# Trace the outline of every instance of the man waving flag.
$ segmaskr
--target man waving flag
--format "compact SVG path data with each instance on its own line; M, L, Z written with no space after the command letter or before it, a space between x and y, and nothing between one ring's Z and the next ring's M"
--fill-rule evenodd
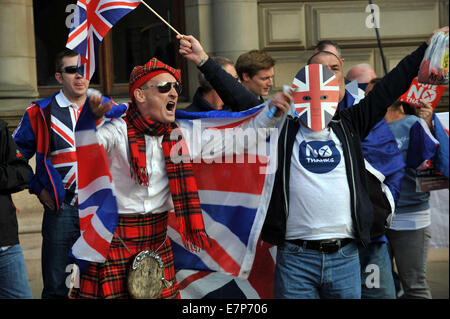
M82 0L78 1L71 29L68 36L66 47L80 54L80 60L78 64L82 66L83 76L90 81L96 68L98 55L98 48L101 42L110 29L124 16L136 8L142 2L139 0L122 0L118 1L112 0Z

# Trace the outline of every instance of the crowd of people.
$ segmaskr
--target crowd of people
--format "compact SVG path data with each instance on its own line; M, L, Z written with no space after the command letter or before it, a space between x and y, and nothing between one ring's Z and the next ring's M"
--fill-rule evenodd
M275 59L262 50L253 50L242 54L235 63L224 57L208 55L194 36L179 36L179 53L199 69L199 86L186 112L227 111L240 112L265 103L264 109L251 120L242 124L244 128L272 128L282 121L277 152L278 162L273 189L261 235L262 240L277 247L273 296L280 299L359 298L395 299L398 293L395 282L394 261L405 298L432 298L426 279L426 262L430 236L430 219L429 193L415 191L415 175L418 164L433 158L439 145L433 138L433 108L424 100L421 109L398 101L416 77L430 38L405 58L384 77L378 78L369 64L354 65L344 76L344 58L338 43L326 40L317 44L305 68L318 64L331 70L337 82L339 94L335 114L318 128L305 119L290 112L294 91L278 92L268 99L273 86ZM175 212L183 242L193 251L207 247L210 243L202 216L199 197L192 166L189 162L172 163L170 152L175 143L169 137L177 128L175 115L181 84L181 71L154 58L132 70L129 83L130 105L123 116L107 123L100 120L115 106L111 99L101 96L86 96L89 85L77 65L78 55L67 48L57 55L55 76L62 90L29 105L19 125L11 138L4 123L0 121L0 199L6 208L0 216L0 298L32 298L23 255L18 238L17 220L10 194L28 188L30 193L36 195L44 208L42 227L42 298L132 298L127 282L129 264L140 251L147 249L158 253L165 265L164 274L165 283L158 294L158 298L180 298L175 272L171 241L167 234L168 212ZM75 127L83 107L88 107L100 124L96 134L106 153L118 207L118 223L104 263L93 262L82 272L78 286L70 290L67 284L67 266L74 263L69 252L81 233L78 210L77 173ZM323 147L330 149L334 161L312 166L303 164L306 159ZM378 265L380 277L375 288L368 279L370 265ZM348 84L357 81L359 94L351 93ZM36 167L32 169L26 162L35 155ZM276 108L275 117L267 116L272 106ZM423 144L435 145L424 150L416 148ZM419 154L418 159L408 158L410 153Z

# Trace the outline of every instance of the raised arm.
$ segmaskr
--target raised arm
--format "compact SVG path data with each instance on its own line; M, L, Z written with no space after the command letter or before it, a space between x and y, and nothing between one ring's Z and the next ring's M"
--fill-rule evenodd
M176 36L180 41L180 48L178 52L188 60L194 63L205 76L205 77L221 98L225 105L230 106L233 111L242 111L261 104L261 102L253 93L249 91L238 81L211 58L206 53L198 40L191 36Z
M427 42L420 45L414 52L402 59L396 67L384 76L380 83L375 85L371 92L356 105L343 111L343 116L350 116L355 127L360 134L362 140L368 135L370 131L379 121L383 119L388 107L394 103L403 93L407 91L410 86L413 79L417 76L420 65L429 42L433 34L439 31L448 32L448 26L434 31L429 38Z

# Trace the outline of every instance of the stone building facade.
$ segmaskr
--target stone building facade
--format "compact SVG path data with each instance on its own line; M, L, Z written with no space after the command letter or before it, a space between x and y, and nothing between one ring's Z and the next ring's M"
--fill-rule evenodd
M241 53L254 49L265 49L276 59L274 92L292 81L293 76L305 63L316 43L324 39L332 39L341 45L345 59L345 72L353 65L360 63L370 63L379 76L383 75L383 65L374 30L371 26L369 17L371 13L366 11L368 1L357 0L333 1L309 0L171 0L167 1L152 1L160 13L172 12L164 16L172 19L171 23L182 33L194 35L199 39L210 55L222 55L235 61ZM57 88L51 81L52 72L50 55L44 53L47 45L55 43L53 48L65 45L64 24L71 12L67 4L75 4L76 0L0 0L0 118L7 120L12 131L16 126L30 101L46 97ZM432 30L449 24L449 0L373 0L379 10L379 29L387 68L391 69L403 57L425 40ZM126 77L132 64L147 58L155 49L150 44L132 52L124 52L124 47L140 44L143 39L150 39L157 44L160 39L165 39L165 45L174 43L173 35L160 33L166 29L152 16L138 7L135 16L130 16L127 22L117 26L112 36L105 37L96 78L91 84L119 101L126 100ZM24 250L28 274L34 297L39 299L42 286L40 263L42 204L25 190L12 197L20 212L18 216L21 243ZM172 44L172 58L183 71L185 92L181 99L181 108L189 102L197 86L197 69L191 64L186 62L176 54L176 48ZM438 111L448 111L448 88L438 106ZM128 61L127 65L119 65L120 60ZM30 163L34 167L34 158Z
M211 55L223 55L234 61L242 53L252 49L265 49L278 61L275 68L274 91L291 82L296 72L306 61L311 54L313 46L322 39L330 39L336 41L343 49L342 53L345 59L344 72L357 63L371 63L379 76L384 74L382 61L375 34L375 29L371 26L369 2L361 0L346 1L292 0L173 0L174 5L179 9L176 23L183 33L195 35ZM53 62L37 58L36 47L36 28L34 18L43 2L30 0L0 0L0 105L0 116L7 119L12 128L16 125L25 107L31 100L48 96L50 90L40 86L38 82L38 66L42 64L47 65ZM391 69L404 56L410 52L436 28L449 24L449 0L378 0L374 2L379 19L379 29L387 68ZM181 107L191 99L197 86L196 67L177 56L176 61L183 65L187 90L180 103ZM114 90L114 84L109 86L107 81L100 81L100 88L119 100L126 97L126 89ZM448 110L448 89L439 103L438 110ZM105 38L113 52L123 46L117 41L113 43ZM103 66L112 63L105 58L100 60L99 73L108 69ZM65 12L53 12L54 15L62 15L64 19L69 13Z

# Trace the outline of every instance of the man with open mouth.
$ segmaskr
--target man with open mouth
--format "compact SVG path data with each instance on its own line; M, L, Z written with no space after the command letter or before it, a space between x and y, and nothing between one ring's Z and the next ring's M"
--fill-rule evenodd
M109 248L107 260L102 263L92 261L86 271L81 275L79 289L72 289L71 298L137 298L127 287L127 271L132 258L141 251L149 250L159 255L164 263L164 286L157 298L180 298L179 290L175 277L171 240L167 235L168 211L174 211L182 240L186 248L195 251L209 246L209 240L205 230L191 161L172 161L171 150L180 140L174 140L171 133L178 128L175 122L175 113L178 97L181 91L181 72L152 57L144 66L136 66L131 73L129 85L129 93L131 101L125 116L111 121L99 127L97 133L99 142L105 149L118 207L118 224ZM266 105L260 113L244 124L251 128L274 127L289 108L291 99L290 94L278 93L272 101ZM103 104L100 97L90 96L89 101L90 110L99 119L112 108L111 102ZM267 115L271 106L278 107L274 118L269 118ZM183 158L190 158L187 149L181 148Z

